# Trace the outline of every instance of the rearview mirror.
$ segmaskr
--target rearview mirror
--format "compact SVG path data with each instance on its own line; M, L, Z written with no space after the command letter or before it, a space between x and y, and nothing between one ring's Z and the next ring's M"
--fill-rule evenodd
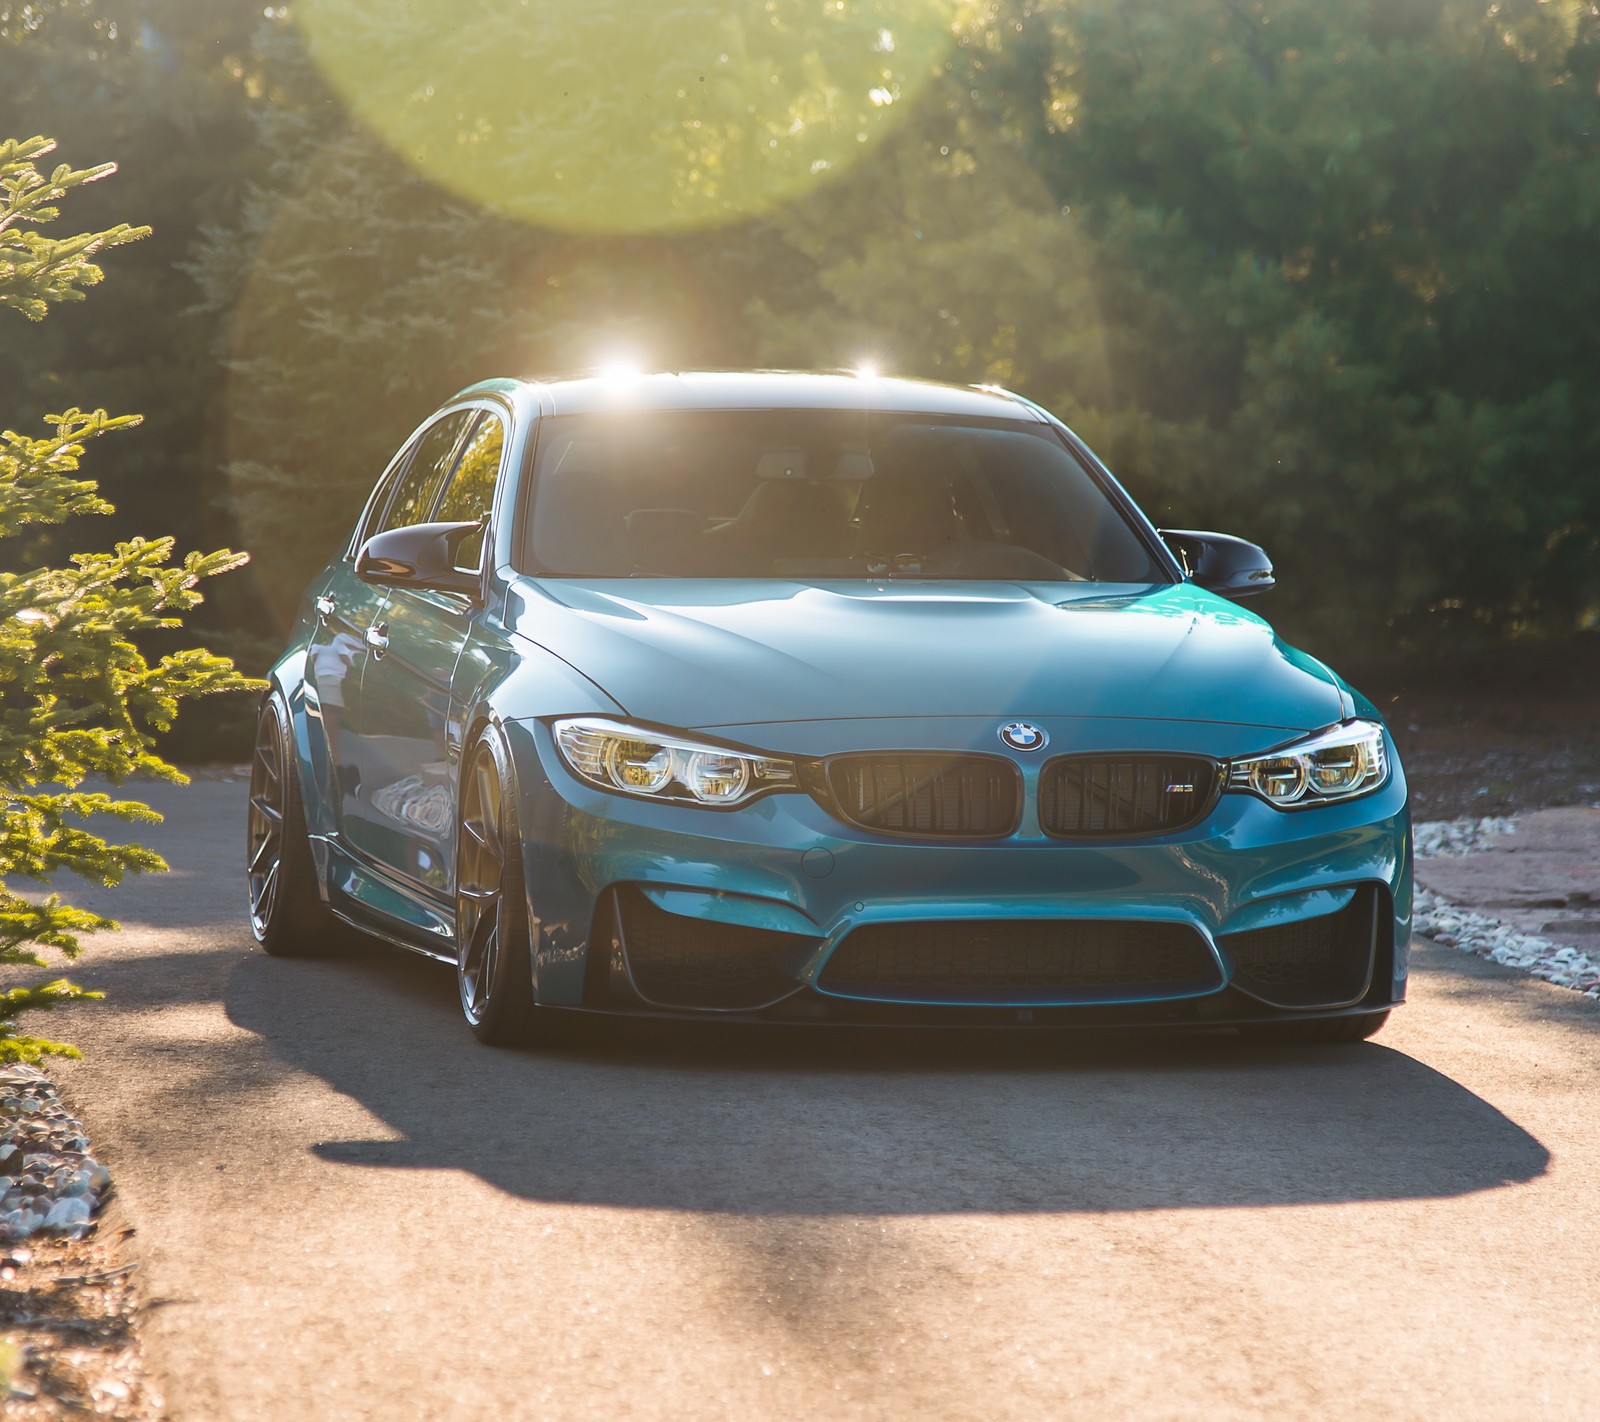
M1160 535L1174 553L1195 585L1237 601L1267 592L1275 586L1272 564L1260 547L1237 537L1209 531L1161 529Z
M373 536L360 548L355 567L356 576L366 583L477 596L481 589L480 573L456 567L457 552L466 538L482 529L482 521L426 523L395 528Z

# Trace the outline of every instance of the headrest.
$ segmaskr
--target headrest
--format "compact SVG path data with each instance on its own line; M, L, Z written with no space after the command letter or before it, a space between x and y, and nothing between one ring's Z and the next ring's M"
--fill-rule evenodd
M758 480L769 481L803 480L807 478L806 458L802 450L778 450L764 453L759 458L756 472Z
M875 470L873 459L869 451L864 446L846 446L841 452L832 475L833 481L853 483L863 482L873 477Z

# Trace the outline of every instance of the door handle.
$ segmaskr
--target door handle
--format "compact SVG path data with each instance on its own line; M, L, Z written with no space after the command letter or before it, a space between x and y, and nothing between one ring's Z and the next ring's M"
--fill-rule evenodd
M381 658L389 647L388 626L387 622L380 622L369 627L364 634L364 639L374 658Z
M315 608L320 621L326 622L331 618L336 608L336 600L331 596L324 594L318 596L315 601Z

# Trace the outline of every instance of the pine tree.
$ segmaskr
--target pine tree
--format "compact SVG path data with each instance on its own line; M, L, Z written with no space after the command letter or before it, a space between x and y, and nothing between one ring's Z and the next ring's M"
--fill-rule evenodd
M1067 416L1162 522L1225 528L1264 542L1281 570L1270 612L1288 634L1359 655L1398 638L1414 646L1536 629L1565 633L1600 618L1600 345L1600 264L1591 260L1600 213L1600 13L1590 1L1323 0L994 0L965 21L947 80L885 157L777 219L790 244L811 262L812 282L756 308L767 360L825 364L878 344L896 372L1009 383Z
M63 871L112 885L126 873L165 869L160 856L137 844L111 843L83 825L98 816L139 824L160 819L147 805L82 787L91 776L117 786L133 775L184 783L181 773L154 753L154 734L169 728L181 699L250 687L227 660L195 648L148 660L139 642L181 624L181 615L199 602L198 581L241 565L247 556L226 550L171 561L174 540L133 538L104 553L77 553L68 566L0 573L0 966L47 969L47 949L71 960L80 952L79 934L116 927L112 920L63 902L58 894L24 896L11 886L17 878L44 884ZM59 240L31 229L57 219L59 198L116 170L113 163L76 171L62 164L46 175L35 164L56 146L40 137L0 142L0 305L38 322L55 303L77 300L102 278L98 255L148 234L126 224ZM88 440L137 423L138 418L72 409L46 417L43 437L0 432L0 540L79 516L112 511L78 467ZM57 978L0 991L0 1061L76 1054L76 1048L20 1032L20 1015L99 995Z

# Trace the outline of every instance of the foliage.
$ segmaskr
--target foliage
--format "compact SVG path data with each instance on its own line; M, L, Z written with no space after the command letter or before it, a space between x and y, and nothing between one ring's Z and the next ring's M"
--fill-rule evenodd
M300 0L295 13L317 62L353 113L419 171L475 205L553 229L610 233L656 231L728 222L815 187L817 175L852 167L878 133L893 126L949 50L954 0L771 0L731 4L726 0L586 0L482 0L465 11L455 0L414 0L402 8L382 0Z
M47 180L31 162L53 150L55 144L39 136L26 141L8 140L0 144L0 268L0 304L20 311L31 320L42 320L50 303L83 299L83 287L100 282L104 273L89 259L103 250L149 236L149 227L134 228L124 223L102 232L81 234L71 239L51 241L21 225L51 221L60 214L52 204L70 188L98 180L115 171L115 164L103 164L88 170L72 171L65 163L57 166Z
M141 638L181 625L181 614L199 603L198 581L242 564L245 556L224 550L171 564L172 538L119 541L112 553L77 553L68 566L0 573L0 964L48 968L43 949L75 959L82 932L114 927L110 919L62 902L58 895L26 897L11 886L15 878L44 883L63 870L110 885L126 874L164 868L159 856L136 844L109 842L80 823L98 816L138 824L159 818L145 805L81 787L91 775L116 784L140 774L181 782L183 777L153 751L153 734L169 727L183 698L249 686L227 660L198 649L182 649L149 661L139 648ZM112 164L76 171L61 164L46 178L33 163L53 150L53 142L39 138L0 143L0 303L39 320L53 302L77 298L103 275L94 261L102 251L145 235L125 225L57 240L25 227L55 219L59 197L115 170ZM0 540L80 515L110 513L94 482L78 475L87 440L138 422L74 409L45 418L46 436L0 433ZM45 1054L76 1054L72 1047L19 1032L19 1015L98 995L58 978L0 992L0 1060L34 1060Z
M748 256L706 237L567 237L496 217L426 182L367 130L349 124L294 35L282 22L268 21L252 54L271 94L252 111L263 174L246 192L236 221L207 228L190 264L205 310L227 320L218 352L230 380L226 474L243 537L259 551L258 573L278 619L289 618L307 581L347 534L380 471L416 424L455 389L490 375L560 371L591 365L610 345L637 346L663 362L735 364L751 359L741 313L758 273Z
M124 169L156 205L157 235L132 250L95 323L59 312L26 362L0 351L0 402L79 403L152 411L106 471L122 536L164 527L205 546L242 534L262 558L207 611L268 645L276 634L243 591L258 586L281 625L390 455L439 398L485 374L582 369L620 344L664 365L836 366L875 353L887 371L1005 383L1065 414L1162 522L1230 529L1266 543L1283 576L1267 611L1290 633L1329 653L1444 647L1600 622L1600 263L1600 16L1586 0L994 0L965 5L886 0L816 7L836 27L815 54L796 38L808 6L497 5L428 42L446 6L323 0L262 8L236 0L0 0L0 88L83 132L127 132ZM928 56L904 31L936 11L957 18L940 78L917 77ZM643 17L612 65L556 65L599 49L610 16ZM854 160L812 169L830 136L869 133ZM677 72L704 38L707 78ZM662 85L633 81L658 59ZM585 187L564 209L560 185Z
M151 235L114 253L116 279L95 287L92 301L54 307L50 320L32 328L7 321L0 343L0 425L31 430L40 411L66 406L144 411L140 426L96 448L96 479L113 509L100 523L100 542L170 533L181 548L235 545L238 536L219 465L226 432L226 379L211 352L217 338L214 319L195 312L194 284L179 268L204 221L219 221L233 211L256 165L244 112L257 77L249 66L249 38L261 21L261 6L238 0L0 0L0 110L46 128L66 155L93 153L114 134L119 177L75 189L70 202L75 227L110 228L131 191ZM249 569L220 582L172 641L235 645L265 628ZM66 561L72 549L68 526L35 525L27 535L0 547L0 566L13 569ZM218 717L244 719L234 707L250 698L225 698L180 721L186 756L196 756L195 731Z
M803 328L814 352L837 330L910 333L899 368L1002 378L1072 415L1148 505L1171 523L1215 523L1267 542L1284 576L1274 615L1321 644L1364 649L1398 635L1417 646L1448 637L1565 629L1600 614L1600 356L1590 334L1600 316L1600 268L1592 260L1600 213L1600 14L1585 0L1481 6L1461 0L1226 0L1080 0L1057 6L1010 0L966 32L948 103L912 166L918 206L853 231L827 221L822 243L805 233L829 307L806 306L768 333L781 342ZM1104 352L1099 371L1058 359L1073 342ZM996 156L1026 181L996 180ZM1017 303L1032 290L1036 316Z

